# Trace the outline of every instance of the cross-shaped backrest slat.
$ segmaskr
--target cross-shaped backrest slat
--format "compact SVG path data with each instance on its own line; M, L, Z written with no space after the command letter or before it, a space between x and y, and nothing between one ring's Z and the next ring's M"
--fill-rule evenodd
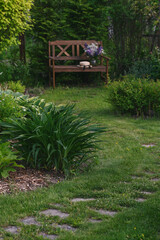
M63 40L56 40L58 41L49 42L49 57L53 57L56 60L83 60L87 59L87 57L84 51L83 51L85 43L89 44L93 43L97 43L97 44L102 46L102 41L90 40L67 40L61 41ZM62 50L59 53L58 49ZM52 52L51 50L52 48ZM58 51L58 55L57 53Z
M56 46L62 51L56 56L58 57L62 56L63 53L67 56L69 57L70 56L69 52L68 54L66 50L72 45L68 45L64 48L59 45Z

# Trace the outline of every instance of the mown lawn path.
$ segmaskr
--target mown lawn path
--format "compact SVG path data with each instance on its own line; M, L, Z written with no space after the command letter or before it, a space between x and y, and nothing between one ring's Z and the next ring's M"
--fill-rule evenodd
M22 239L26 240L35 239L43 239L78 240L82 239L89 240L93 239L98 240L156 240L160 239L160 189L160 152L159 148L160 144L160 128L158 119L138 119L114 114L111 109L105 101L107 92L105 88L58 88L53 91L47 91L42 97L49 101L53 101L57 104L72 103L76 102L76 107L77 111L85 110L87 115L89 115L93 123L97 123L106 127L106 131L101 137L100 149L97 158L100 163L88 172L83 172L72 179L61 182L48 188L44 188L29 192L0 196L0 237L5 240L12 239Z

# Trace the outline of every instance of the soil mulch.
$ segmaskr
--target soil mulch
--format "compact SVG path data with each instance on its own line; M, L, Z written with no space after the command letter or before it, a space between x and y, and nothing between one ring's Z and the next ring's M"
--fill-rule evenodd
M51 172L44 171L32 169L27 169L18 168L15 172L11 172L8 178L6 178L0 179L0 194L9 194L18 192L22 191L23 192L27 191L34 190L40 187L47 187L51 184L55 184L63 180L64 178L65 177L61 174L55 172L54 170Z

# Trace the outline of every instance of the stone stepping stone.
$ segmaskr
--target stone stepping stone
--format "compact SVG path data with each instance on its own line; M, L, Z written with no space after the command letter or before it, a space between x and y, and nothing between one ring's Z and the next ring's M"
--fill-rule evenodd
M41 236L45 238L45 239L49 239L53 240L57 238L59 236L55 235L49 235L45 233L44 234L43 232L38 235Z
M55 207L60 208L64 207L64 205L56 203L51 203L49 204L51 207Z
M142 146L147 148L157 146L154 144L142 144Z
M13 226L9 226L3 229L5 230L5 231L12 234L19 234L20 230L21 230L20 227Z
M41 211L40 214L43 214L47 216L59 216L61 218L66 218L70 215L68 213L64 213L58 210L54 209L46 209L48 210Z
M32 225L41 226L41 224L36 221L34 217L27 217L25 218L20 220L20 222L21 222L25 225Z
M55 205L53 206L59 207L63 207L63 205L56 203L52 205Z
M76 231L77 229L73 227L66 224L63 224L61 225L53 223L52 226L58 228L56 227L63 229L67 231Z
M138 176L133 176L130 178L135 179L140 179L142 177Z
M160 179L158 178L153 178L149 180L153 181L151 182L156 182L160 181Z
M154 175L156 173L152 172L146 171L144 172L148 175Z
M103 221L101 220L93 219L89 219L89 221L87 222L94 223L99 223Z
M123 181L125 182L119 182L125 184L130 184L130 182Z
M139 192L146 195L150 195L154 193L151 192L143 191Z
M142 202L146 201L146 199L140 198L134 200L137 202Z
M124 182L121 181L118 183L128 185L132 183L130 182L122 181Z
M116 214L118 213L115 211L104 210L100 209L101 210L95 210L95 209L93 210L103 215L114 216Z
M92 201L97 199L91 198L87 198L89 199L85 198L87 199L83 198L75 198L70 201L72 202L79 202Z
M160 162L155 162L154 164L160 165Z

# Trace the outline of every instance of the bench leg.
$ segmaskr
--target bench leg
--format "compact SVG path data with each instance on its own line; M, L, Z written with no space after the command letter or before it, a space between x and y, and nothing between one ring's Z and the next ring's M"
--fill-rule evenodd
M106 76L105 74L105 77L102 71L101 74L101 78L104 82L106 84L107 83Z
M51 85L51 73L49 69L49 88Z
M54 62L53 65L53 89L55 89L55 75Z
M55 72L53 72L53 87L55 90Z
M106 82L105 80L107 86L108 82L108 72L106 72Z
M103 72L101 72L101 79L105 80L105 77L103 76Z
M107 59L106 70L106 86L108 83L108 63L109 61Z

